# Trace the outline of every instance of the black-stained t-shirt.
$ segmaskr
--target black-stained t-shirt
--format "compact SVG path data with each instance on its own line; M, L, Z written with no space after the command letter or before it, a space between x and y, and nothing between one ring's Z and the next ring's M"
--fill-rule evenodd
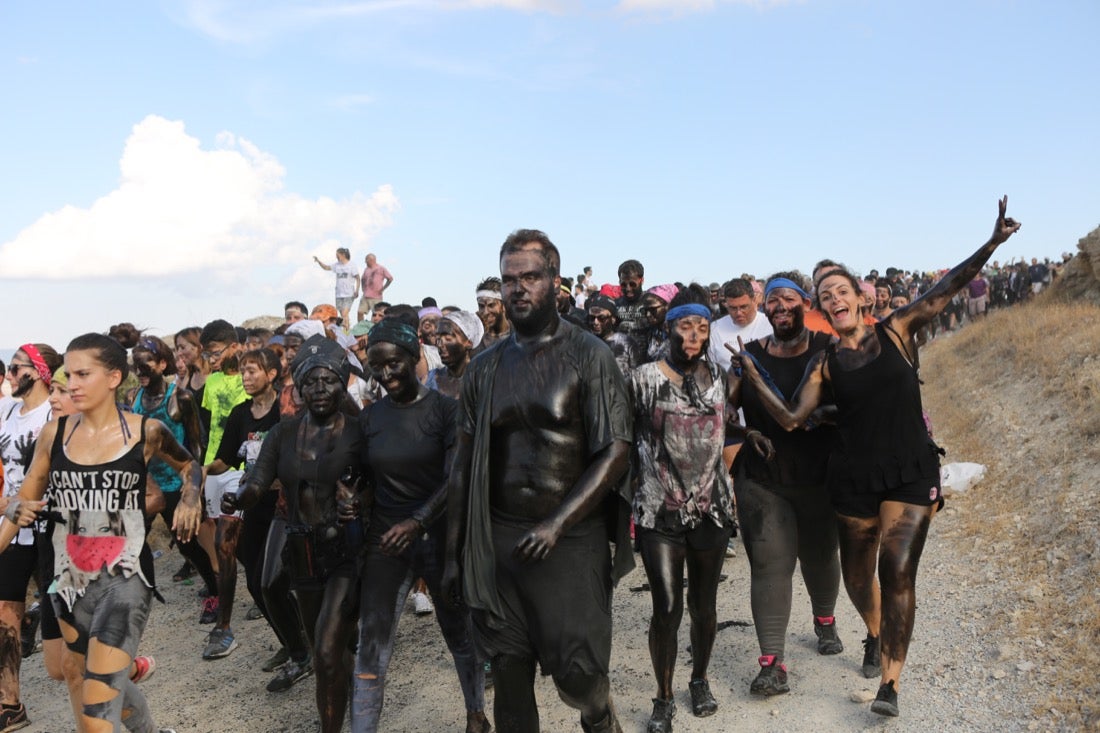
M409 404L397 404L388 396L363 409L359 418L363 447L363 462L374 485L373 513L392 521L413 517L426 524L439 507L426 507L429 501L444 485L448 477L450 452L454 444L457 401L434 390L429 390L423 397Z
M252 415L252 400L248 399L233 408L228 417L216 457L232 468L239 468L246 463L249 467L257 460L262 443L267 433L279 422L280 416L277 403L262 417L258 419Z

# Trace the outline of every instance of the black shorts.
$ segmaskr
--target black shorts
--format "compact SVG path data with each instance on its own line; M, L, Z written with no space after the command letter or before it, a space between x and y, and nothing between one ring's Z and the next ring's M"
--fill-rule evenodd
M943 509L944 501L938 478L925 478L914 482L876 492L860 493L831 491L831 500L836 513L843 516L866 518L878 516L881 503L885 501L893 501L920 506L937 505L937 511Z
M37 571L38 555L37 548L33 545L11 544L0 556L0 601L19 603L25 603L30 579Z
M720 527L708 517L704 517L695 527L686 527L680 521L678 516L661 511L656 519L654 528L635 527L638 543L658 541L689 548L696 551L705 551L727 546L732 534L732 524L727 518Z

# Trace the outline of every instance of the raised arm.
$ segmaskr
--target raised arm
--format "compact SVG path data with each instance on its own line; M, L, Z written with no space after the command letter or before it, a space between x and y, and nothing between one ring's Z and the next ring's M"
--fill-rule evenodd
M980 272L998 246L1009 239L1022 225L1006 215L1007 195L998 201L998 215L991 238L969 257L946 274L934 286L912 303L896 311L887 319L903 341L907 344L915 333L941 313L953 297L957 293Z
M323 262L316 256L314 256L313 259L323 270L328 271L332 271L332 266L328 265Z

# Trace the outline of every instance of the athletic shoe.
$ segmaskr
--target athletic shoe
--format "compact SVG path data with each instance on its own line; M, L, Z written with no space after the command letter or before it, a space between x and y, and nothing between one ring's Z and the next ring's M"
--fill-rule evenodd
M288 661L268 684L266 688L269 692L282 692L288 690L297 682L313 674L313 667L311 659L307 657L303 662L297 662L293 660Z
M689 686L693 715L697 717L707 717L714 714L718 708L718 704L710 690L708 680L704 679L695 679L690 681Z
M736 544L736 540L732 538L727 542L727 547L725 553L725 558L731 558L736 557L736 553L737 549Z
M264 614L262 610L257 606L253 605L246 614L245 619L248 621L252 621L264 618Z
M272 673L286 664L289 659L289 652L285 647L281 647L277 652L264 662L261 668L263 672Z
M763 655L758 658L761 669L757 676L750 685L750 694L762 696L770 696L787 693L790 691L786 666L780 663L775 655Z
M199 621L200 625L214 623L217 619L219 604L217 595L206 597L202 603L202 610Z
M41 619L41 608L39 602L35 602L25 613L21 625L21 654L23 658L27 658L35 652L36 648L37 634Z
M27 717L24 703L20 703L14 706L4 705L0 706L0 733L7 733L21 729L29 725L30 721Z
M893 717L899 717L898 696L894 681L891 680L886 683L881 685L878 691L876 698L872 703L871 707L871 711L881 715Z
M154 657L150 656L138 656L134 658L134 670L129 679L136 684L146 681L154 674L156 667L156 662Z
M202 654L202 658L206 660L218 659L228 656L231 652L237 648L238 644L235 639L231 628L219 629L215 628L209 633L207 644Z
M426 593L418 592L413 592L412 597L416 616L422 616L431 615L434 611L434 607L431 600Z
M167 728L160 728L159 730L158 728L158 733L176 733L175 729Z
M881 655L879 639L869 634L863 642L864 650L864 654L861 671L863 676L868 679L872 679L881 676Z
M672 720L676 711L676 707L674 699L664 700L657 698L653 698L653 710L646 727L646 733L672 733L673 729L672 724Z
M838 635L834 616L824 617L820 617L814 616L814 630L818 639L817 650L820 655L834 655L843 652L843 645Z

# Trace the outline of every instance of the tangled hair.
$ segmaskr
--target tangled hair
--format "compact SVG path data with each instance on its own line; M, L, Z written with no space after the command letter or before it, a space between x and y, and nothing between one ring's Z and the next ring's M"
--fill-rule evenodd
M158 337L154 336L143 336L133 348L133 353L136 354L142 352L150 354L155 361L165 361L166 367L163 373L166 375L172 375L176 374L175 358L172 349L168 344Z
M232 324L222 319L217 319L210 322L203 327L200 337L200 343L205 347L208 343L216 342L228 344L239 343L237 330Z
M838 276L847 279L857 293L861 293L860 279L850 271L842 267L838 269L831 270L825 275L816 281L815 286L813 307L821 311L819 292L821 282L828 277Z
M488 290L497 292L501 292L502 286L502 282L500 278L495 276L489 276L482 281L476 286L475 291Z
M512 232L502 244L499 255L501 259L506 255L529 250L536 250L540 252L546 268L552 277L558 276L560 271L560 252L545 233L536 229L519 229Z
M129 368L126 351L119 342L108 336L98 333L87 333L73 339L67 346L66 353L76 351L94 351L96 361L111 371L119 371L123 380L129 375Z
M748 280L741 278L735 278L724 283L721 290L721 294L723 298L736 298L746 296L753 297L754 293L752 283Z
M110 326L108 336L116 341L126 350L132 349L140 340L142 333L134 324L125 322Z
M644 268L641 262L633 259L629 259L620 264L616 273L620 279L633 275L639 277L644 277Z
M694 304L703 305L710 308L710 293L709 289L699 283L694 282L689 285L682 287L669 303L669 309L682 305Z
M258 349L245 352L239 357L239 366L242 370L245 365L249 363L255 364L265 373L273 370L278 374L281 370L281 366L280 355L275 352L273 348L269 347L263 347Z

